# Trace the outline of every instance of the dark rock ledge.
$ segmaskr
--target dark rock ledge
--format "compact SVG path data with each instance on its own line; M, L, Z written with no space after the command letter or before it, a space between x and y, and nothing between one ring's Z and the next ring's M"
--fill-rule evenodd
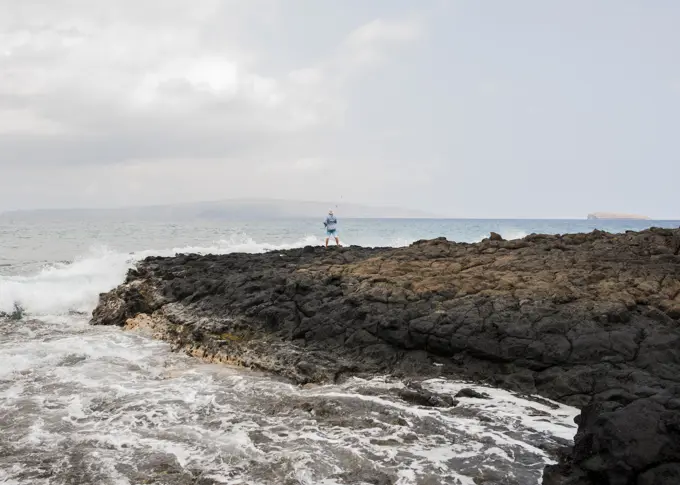
M102 296L92 318L94 324L141 328L193 355L217 362L228 362L274 372L300 383L336 381L350 375L390 374L411 378L442 376L462 377L524 393L534 393L582 408L574 449L564 450L558 465L546 467L544 485L680 485L680 230L653 229L616 235L600 232L559 236L531 235L521 240L504 241L497 237L475 244L455 244L442 239L421 241L403 249L333 248L308 248L255 255L235 254L218 256L180 255L168 258L147 258L129 273L124 284Z

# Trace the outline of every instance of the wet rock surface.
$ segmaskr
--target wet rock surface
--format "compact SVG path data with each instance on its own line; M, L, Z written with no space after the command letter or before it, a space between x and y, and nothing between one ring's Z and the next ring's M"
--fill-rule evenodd
M459 391L456 395L457 398L464 397L480 399L489 399L490 397L488 394L481 392L468 388L464 388Z
M218 256L180 255L170 258L148 258L130 272L124 284L100 298L92 323L136 328L173 343L177 349L216 362L229 362L276 373L299 383L339 382L351 375L389 374L406 377L456 376L528 394L537 394L582 408L575 447L545 473L544 484L678 484L677 480L680 457L680 260L677 230L653 229L616 235L600 232L559 236L533 235L516 241L486 240L477 244L455 244L442 239L421 241L402 249L308 248L255 255L237 254Z
M399 391L399 395L403 400L420 406L437 407L455 407L459 402L455 400L449 395L433 392L423 388L420 384L412 383L409 386Z

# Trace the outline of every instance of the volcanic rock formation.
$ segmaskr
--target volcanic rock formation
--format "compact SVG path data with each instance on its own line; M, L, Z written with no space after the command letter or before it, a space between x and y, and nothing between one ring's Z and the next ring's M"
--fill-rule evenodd
M442 239L417 242L407 248L307 248L262 254L192 255L146 259L130 271L124 284L101 296L92 323L143 329L193 355L217 362L228 362L274 372L300 383L336 381L350 375L390 374L411 378L446 376L465 378L526 393L534 393L582 408L573 450L564 450L559 465L546 467L544 485L667 485L680 483L680 232L663 228L615 235L602 232L556 236L536 235L508 242L495 237L476 244L453 243Z

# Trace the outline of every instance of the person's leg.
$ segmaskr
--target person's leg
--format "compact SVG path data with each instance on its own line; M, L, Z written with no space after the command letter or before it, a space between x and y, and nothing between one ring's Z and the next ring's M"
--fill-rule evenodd
M325 247L328 247L329 239L329 237L326 237L325 242Z
M340 246L339 237L337 236L335 237L336 245L339 246Z

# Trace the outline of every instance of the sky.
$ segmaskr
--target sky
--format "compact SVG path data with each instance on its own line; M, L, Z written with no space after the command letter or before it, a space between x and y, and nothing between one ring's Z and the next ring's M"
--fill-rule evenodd
M407 207L452 217L513 218L581 218L594 211L637 213L660 219L680 219L680 1L576 0L547 2L543 0L418 0L134 0L0 0L0 210L121 206L189 202L247 197L356 203Z

